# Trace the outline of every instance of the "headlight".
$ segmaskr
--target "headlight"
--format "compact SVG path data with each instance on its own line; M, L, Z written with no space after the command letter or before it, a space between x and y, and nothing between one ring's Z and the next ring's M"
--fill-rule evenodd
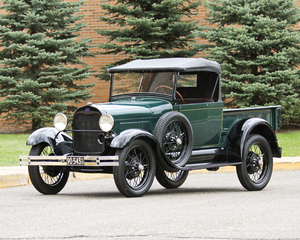
M64 114L60 113L58 113L54 118L54 127L59 131L63 131L67 128L68 124L68 120L66 116Z
M101 116L99 120L99 124L100 128L105 132L108 132L113 128L114 124L114 120L112 116L108 114L105 114Z

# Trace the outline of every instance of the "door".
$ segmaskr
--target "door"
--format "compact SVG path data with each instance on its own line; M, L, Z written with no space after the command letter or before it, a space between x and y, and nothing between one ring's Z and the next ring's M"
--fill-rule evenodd
M208 147L218 145L220 141L222 125L224 103L220 99L220 79L218 74L211 72L198 72L196 73L187 73L179 75L177 81L177 96L181 95L183 100L177 97L176 103L174 106L174 110L183 113L189 120L192 126L194 134L194 149L198 149L204 147Z
M176 110L184 114L189 120L192 126L194 134L194 149L198 149L202 147L218 145L220 141L223 113L223 105L222 101L221 103L204 103L186 104L178 105L174 106L174 110Z

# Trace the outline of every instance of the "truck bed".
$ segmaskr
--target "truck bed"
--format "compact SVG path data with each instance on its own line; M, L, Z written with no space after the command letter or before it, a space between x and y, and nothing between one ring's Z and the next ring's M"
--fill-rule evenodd
M255 118L260 118L264 119L269 122L275 132L277 131L281 121L280 109L281 105L276 105L274 106L255 107L249 108L225 109L223 111L223 131L228 131L234 122L238 121L239 119L250 118L257 117Z

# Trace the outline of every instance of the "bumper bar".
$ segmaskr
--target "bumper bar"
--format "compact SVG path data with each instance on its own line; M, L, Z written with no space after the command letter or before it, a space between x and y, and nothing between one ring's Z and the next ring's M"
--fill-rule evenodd
M83 166L94 167L115 166L119 166L119 157L117 156L19 156L21 166L76 166Z

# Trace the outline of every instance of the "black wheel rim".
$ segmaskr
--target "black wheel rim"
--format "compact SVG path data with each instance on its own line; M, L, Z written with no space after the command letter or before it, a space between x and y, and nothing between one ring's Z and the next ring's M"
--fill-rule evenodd
M182 176L184 172L185 171L180 170L176 172L169 172L165 171L165 174L168 179L172 181L178 181Z
M182 124L177 121L173 121L169 123L169 124L166 128L163 139L162 140L162 145L165 153L168 158L174 163L180 163L184 154L186 150L187 140L187 136L186 131Z
M42 179L47 185L54 186L58 184L61 180L63 176L63 171L61 170L62 169L57 167L43 166L39 166L39 172ZM43 156L48 156L53 154L52 148L50 146L46 146L42 151L40 155Z
M150 162L149 157L146 151L141 147L133 147L129 152L126 159L125 164L125 178L127 183L129 187L135 190L137 190L142 189L145 184L146 184L149 174L150 166Z
M266 174L268 166L268 158L267 153L263 147L257 143L255 143L250 146L247 156L246 165L247 163L247 173L249 178L252 182L257 183L261 182L264 178Z

